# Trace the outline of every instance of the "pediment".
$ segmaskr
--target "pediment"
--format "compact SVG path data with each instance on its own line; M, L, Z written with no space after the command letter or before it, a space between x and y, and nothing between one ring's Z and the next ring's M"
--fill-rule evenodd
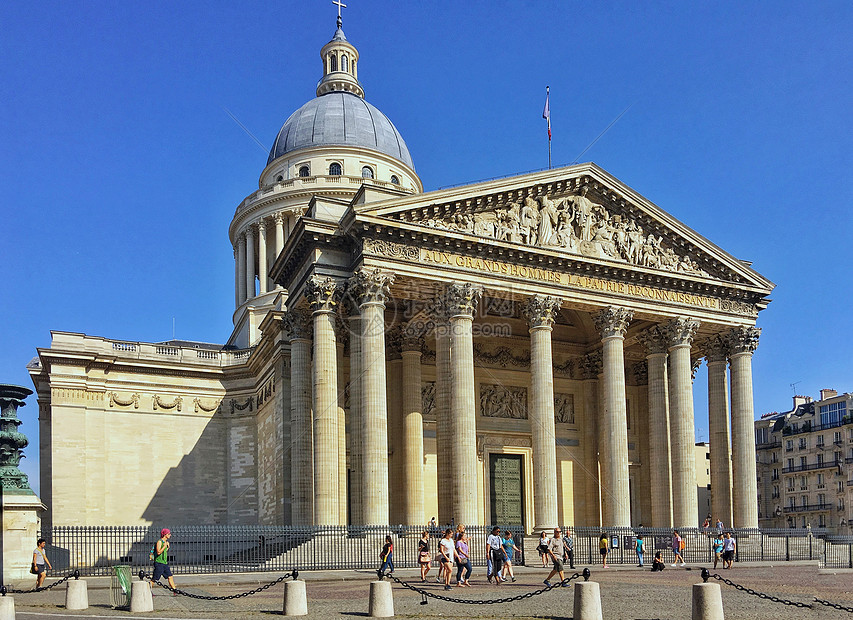
M471 237L530 250L543 249L576 257L699 278L747 285L769 293L775 285L749 267L749 263L738 260L593 164L584 165L422 194L399 201L361 205L356 211L356 216L381 218L438 232Z

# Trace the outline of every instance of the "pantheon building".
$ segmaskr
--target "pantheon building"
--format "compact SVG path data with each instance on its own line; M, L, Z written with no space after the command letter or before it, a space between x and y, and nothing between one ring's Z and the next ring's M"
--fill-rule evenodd
M529 530L564 524L579 526L698 526L694 420L709 415L712 514L737 527L758 527L751 358L758 343L757 319L774 284L594 164L582 164L425 193L402 135L387 117L364 98L358 50L345 36L339 19L333 38L320 49L322 73L314 98L291 114L276 137L258 185L237 207L228 232L234 254L234 331L223 345L180 341L146 343L57 331L29 366L39 402L42 501L48 506L44 525L223 524L423 524L435 515L440 523L513 524ZM694 411L694 373L708 371L709 411Z

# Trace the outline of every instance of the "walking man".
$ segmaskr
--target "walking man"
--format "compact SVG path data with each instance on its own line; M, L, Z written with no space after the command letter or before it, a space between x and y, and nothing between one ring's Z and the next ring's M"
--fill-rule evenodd
M728 569L732 568L733 561L735 556L736 542L734 538L732 537L730 532L726 532L723 541L723 567Z
M570 564L570 569L575 569L574 563L573 540L573 532L571 528L567 528L566 535L564 538L565 558Z
M560 528L555 528L553 537L550 541L548 547L548 553L553 563L553 567L547 578L543 583L547 586L551 586L550 580L554 575L558 574L562 583L564 580L564 568L563 561L564 545Z

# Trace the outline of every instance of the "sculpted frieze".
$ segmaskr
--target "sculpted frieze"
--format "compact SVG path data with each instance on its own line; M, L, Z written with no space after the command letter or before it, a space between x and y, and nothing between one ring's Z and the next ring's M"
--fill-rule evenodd
M579 194L556 198L542 195L535 198L527 196L520 202L511 202L503 207L472 213L458 213L444 217L426 219L417 223L428 227L465 233L517 244L557 249L587 257L621 261L635 265L682 273L705 276L709 275L696 261L686 254L679 254L664 237L645 230L634 220L624 215L613 213L606 207L589 199L584 188Z
M516 419L527 419L527 389L523 387L508 386L492 384L480 384L480 404L481 416L486 417Z

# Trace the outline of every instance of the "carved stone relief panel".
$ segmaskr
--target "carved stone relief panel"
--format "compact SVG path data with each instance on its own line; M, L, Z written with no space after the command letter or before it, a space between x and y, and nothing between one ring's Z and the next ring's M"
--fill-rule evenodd
M425 416L435 416L435 382L424 382L422 386L422 414Z
M555 422L567 424L575 424L574 395L570 394L555 393L555 405L554 409L555 415Z
M486 417L514 419L527 419L527 388L523 387L497 385L493 384L480 384L480 410L481 416Z

